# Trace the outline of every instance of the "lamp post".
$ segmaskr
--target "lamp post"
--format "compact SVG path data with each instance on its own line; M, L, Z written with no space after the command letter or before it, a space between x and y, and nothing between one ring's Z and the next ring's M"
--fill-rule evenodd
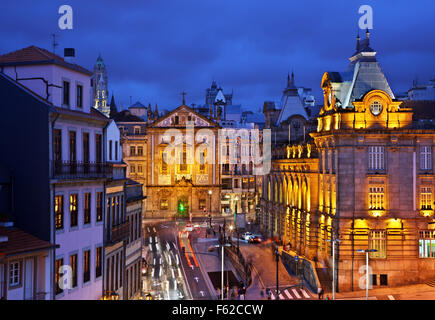
M279 252L276 248L275 252L276 258L276 298L274 299L279 300L279 279L278 275L279 265Z
M332 272L333 276L332 283L332 299L335 300L335 295L336 287L335 289L336 282L335 277L335 243L340 242L340 240L335 238L335 236L334 235L332 240L328 239L327 242L332 242L332 258L333 262L332 267Z
M368 249L362 250L364 249L360 249L355 251L362 253L366 253L366 300L368 300L369 280L369 253L372 252L376 252L379 250L373 249Z
M237 227L237 207L238 201L239 199L237 195L235 198L236 203L235 210L235 220L234 218L235 222L237 235L237 252L239 252L239 231Z
M221 268L221 300L224 300L224 247L227 246L231 246L227 243L225 243L225 238L222 243L218 245L215 245L216 248L221 247Z
M209 224L210 228L212 227L211 222L211 206L212 194L212 190L210 190L208 191L209 197Z

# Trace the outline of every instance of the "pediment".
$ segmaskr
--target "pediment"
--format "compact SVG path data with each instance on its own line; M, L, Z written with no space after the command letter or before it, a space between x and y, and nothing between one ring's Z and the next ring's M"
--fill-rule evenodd
M185 128L188 121L192 121L195 128L196 127L217 127L217 124L210 120L206 118L192 109L184 105L182 105L164 116L156 120L150 127L177 128Z

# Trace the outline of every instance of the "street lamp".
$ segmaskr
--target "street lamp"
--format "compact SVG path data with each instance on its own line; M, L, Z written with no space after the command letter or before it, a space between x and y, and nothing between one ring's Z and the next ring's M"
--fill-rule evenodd
M278 275L279 265L279 252L276 248L275 252L276 258L276 298L274 299L279 300L279 279Z
M336 291L335 287L336 283L335 276L335 243L341 242L339 241L341 240L334 238L333 240L327 239L327 242L332 242L332 247L333 263L332 270L333 268L332 290L332 299L335 300L335 291Z
M212 227L211 222L211 210L212 190L210 190L208 191L209 197L209 222L210 228Z
M215 245L216 248L221 247L222 249L221 253L222 257L221 258L221 300L224 300L224 247L227 246L228 246L229 248L230 244L224 242L226 241L224 239L222 244Z
M358 249L360 250L356 250L356 252L365 253L366 253L366 300L368 300L369 279L369 253L372 252L376 252L379 250L373 249Z
M236 226L237 240L237 252L239 252L239 231L237 227L237 206L239 198L237 195L235 198L236 203L235 208L235 216L234 218Z

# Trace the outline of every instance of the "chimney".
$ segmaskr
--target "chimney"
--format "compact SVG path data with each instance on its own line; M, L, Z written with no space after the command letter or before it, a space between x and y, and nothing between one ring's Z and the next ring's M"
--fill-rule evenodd
M75 49L73 48L64 48L64 60L69 63L74 63L75 53Z

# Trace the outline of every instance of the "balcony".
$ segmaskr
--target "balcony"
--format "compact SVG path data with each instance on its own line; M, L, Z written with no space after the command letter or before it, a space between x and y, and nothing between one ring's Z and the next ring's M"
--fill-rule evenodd
M52 161L52 178L59 179L86 179L107 178L111 178L113 175L113 165L110 163L81 162L62 161Z
M108 230L107 235L107 242L110 243L115 243L123 240L129 236L130 230L130 222L127 221L122 223L115 226L112 226L111 230Z

